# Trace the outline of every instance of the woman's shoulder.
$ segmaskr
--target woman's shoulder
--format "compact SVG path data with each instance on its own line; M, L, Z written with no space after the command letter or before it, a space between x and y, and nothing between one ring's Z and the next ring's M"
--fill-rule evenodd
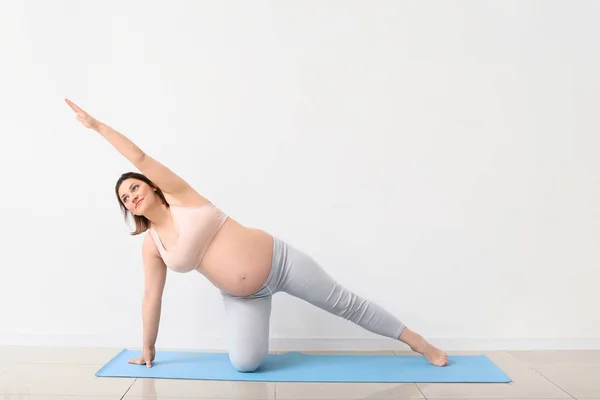
M142 247L142 254L145 256L160 256L158 249L150 231L151 227L149 227L147 231L143 240Z

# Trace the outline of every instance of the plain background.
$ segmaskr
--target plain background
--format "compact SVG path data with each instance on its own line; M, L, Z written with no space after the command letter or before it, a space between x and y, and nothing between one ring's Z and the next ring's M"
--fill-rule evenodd
M1 180L0 344L141 346L142 236L131 237L118 207L113 185L121 173L135 169L99 135L81 126L63 100L67 96L97 118L125 134L149 154L168 166L240 223L264 229L312 255L340 283L388 309L413 329L444 348L567 348L600 347L599 293L600 187L599 129L600 5L593 1L251 1L90 2L0 1L0 156ZM169 272L157 347L221 349L225 346L225 316L219 292L198 273L180 274ZM271 328L274 348L394 348L398 346L287 295L276 295Z

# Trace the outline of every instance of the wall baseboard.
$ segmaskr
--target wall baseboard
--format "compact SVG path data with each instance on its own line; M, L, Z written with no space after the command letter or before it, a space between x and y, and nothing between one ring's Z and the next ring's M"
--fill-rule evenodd
M569 350L600 349L600 338L576 339L540 339L434 338L428 338L431 343L447 351L468 350L480 351L507 350ZM72 347L101 347L140 348L142 338L138 336L109 333L102 334L26 333L0 332L0 346L49 346ZM349 351L402 351L409 350L407 346L399 342L384 338L271 338L270 347L272 351L291 351L326 350ZM157 347L163 349L198 349L220 351L227 349L227 341L225 337L199 337L195 335L164 335L164 338L159 335Z

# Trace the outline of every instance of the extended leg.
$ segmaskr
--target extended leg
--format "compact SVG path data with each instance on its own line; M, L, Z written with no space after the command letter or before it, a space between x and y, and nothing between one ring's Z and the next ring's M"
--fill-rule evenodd
M397 318L380 306L355 294L338 283L324 271L318 263L309 256L287 244L286 252L282 258L284 274L280 286L280 290L305 301L333 314L353 322L371 332L401 341L409 345L412 350L425 356L432 364L442 366L447 364L447 355L427 342L419 335L410 330Z

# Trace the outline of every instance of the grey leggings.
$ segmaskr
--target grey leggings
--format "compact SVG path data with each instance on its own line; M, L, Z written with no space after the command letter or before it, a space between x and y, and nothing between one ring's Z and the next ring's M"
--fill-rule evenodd
M238 297L222 292L224 304L227 316L229 348L229 357L232 364L238 371L249 372L256 370L268 354L269 346L269 332L272 296L278 292L285 292L340 317L353 322L371 332L397 340L405 327L403 323L380 306L362 298L340 285L327 274L312 258L279 239L274 237L274 245L271 271L263 287L250 296Z

